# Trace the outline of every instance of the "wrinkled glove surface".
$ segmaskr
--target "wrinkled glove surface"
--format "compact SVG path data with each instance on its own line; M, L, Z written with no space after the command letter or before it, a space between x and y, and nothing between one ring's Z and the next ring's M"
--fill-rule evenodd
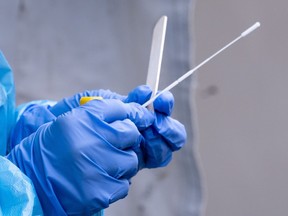
M139 169L146 168L153 168L166 166L172 160L172 152L181 148L186 143L186 132L184 126L176 120L170 117L173 111L174 103L173 95L169 92L166 92L154 101L154 105L155 113L154 111L155 120L152 126L148 128L138 128L143 136L140 149L134 149L138 156L139 160ZM79 93L71 97L65 98L52 107L46 107L35 105L28 107L16 125L14 135L11 140L13 141L12 148L17 144L25 137L36 131L39 126L46 122L53 120L54 118L80 106L79 102L81 97L86 96L100 96L106 99L119 99L125 103L134 102L142 104L149 100L152 93L151 89L147 86L143 85L137 87L128 94L128 96L123 96L108 90L96 90Z
M129 187L129 181L141 168L153 168L165 166L172 160L172 152L179 149L186 143L186 132L184 126L170 116L173 110L174 102L173 95L169 92L164 93L154 101L154 113L140 106L150 98L151 94L150 88L146 86L139 86L125 97L107 90L87 91L62 100L52 107L46 106L32 105L27 108L19 120L14 130L15 139L14 148L8 157L16 165L27 175L32 179L45 212L53 214L90 214L105 208L111 203L127 195ZM104 100L93 100L82 106L78 105L82 96L102 96Z
M21 141L10 153L7 158L20 168L33 182L44 211L48 215L57 215L72 214L89 215L107 207L113 202L126 196L129 188L129 180L138 172L138 157L132 149L139 148L140 143L143 138L138 129L139 128L147 128L155 121L154 117L147 109L143 108L137 103L124 103L119 100L111 99L98 101L92 101L83 106L78 107L57 117L54 120L42 125L32 134Z

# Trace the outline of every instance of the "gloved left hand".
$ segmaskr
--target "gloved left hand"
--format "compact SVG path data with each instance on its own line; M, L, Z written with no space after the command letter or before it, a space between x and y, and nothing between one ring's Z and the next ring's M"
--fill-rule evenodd
M119 100L108 99L110 100L92 101L84 105L76 108L59 116L53 120L39 127L36 132L21 141L10 153L7 158L20 168L32 181L35 187L44 211L48 215L62 215L66 214L89 215L107 207L111 203L127 195L129 186L129 179L137 173L138 169L138 157L132 149L139 148L140 143L143 139L142 135L139 133L139 129L149 127L155 120L153 115L145 108L136 103L124 103Z

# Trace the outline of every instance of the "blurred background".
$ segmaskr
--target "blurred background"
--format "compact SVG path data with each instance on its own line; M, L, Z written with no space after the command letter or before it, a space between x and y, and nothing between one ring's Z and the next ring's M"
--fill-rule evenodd
M260 28L205 66L198 73L198 84L196 101L199 127L199 145L206 184L206 195L207 201L206 216L212 216L231 215L235 216L248 215L258 216L281 215L288 215L288 168L288 135L287 131L288 114L288 102L287 98L288 86L287 60L288 40L288 2L284 0L269 1L265 0L199 0L196 4L195 14L196 26L196 62L200 62L227 43L248 27L258 21L262 24Z
M249 215L254 216L280 216L288 214L288 144L288 114L288 102L286 98L288 78L287 68L288 32L287 26L288 16L288 2L284 0L269 1L265 0L197 0L191 11L190 18L193 24L191 35L193 42L191 47L194 57L190 58L196 65L235 38L243 31L258 21L262 24L260 29L237 43L198 71L197 76L197 89L190 89L195 97L198 128L197 147L201 157L200 163L204 183L205 215L210 216L232 215L237 216ZM90 35L85 34L93 25L90 18L96 13L101 13L103 9L92 9L93 1L87 1L86 7L82 8L80 3L66 4L70 1L58 1L58 8L52 8L56 1L48 1L36 4L32 0L23 1L0 1L0 23L1 27L0 46L15 71L18 103L50 96L56 100L84 89L76 82L84 82L84 78L79 71L89 71L94 67L93 62L109 61L109 59L94 59L92 47L100 50L106 45L94 43L95 31ZM127 20L126 24L115 23L105 28L117 27L129 29L126 25L135 25L138 39L128 38L120 38L121 43L134 44L147 43L146 49L142 50L145 55L135 57L132 61L138 61L142 68L147 68L150 46L151 32L143 33L133 20ZM85 79L85 85L89 88L96 86L100 88L110 88L121 93L125 93L136 85L126 82L122 88L108 86L103 80L107 77L98 73L96 78ZM142 84L145 79L146 71L129 77ZM87 17L73 18L73 11L87 10ZM115 82L126 74L114 73L108 70L109 75ZM71 13L65 17L60 10L67 7ZM69 73L74 78L75 82L65 82ZM80 41L84 39L93 41L90 47ZM129 55L121 57L130 62ZM96 25L101 25L102 20L97 20ZM71 59L80 63L70 63ZM123 7L120 3L114 7ZM54 27L50 22L58 23ZM75 25L80 31L74 31ZM171 79L162 83L170 83ZM112 14L113 8L108 8ZM67 73L66 68L72 70ZM78 44L74 48L73 43Z

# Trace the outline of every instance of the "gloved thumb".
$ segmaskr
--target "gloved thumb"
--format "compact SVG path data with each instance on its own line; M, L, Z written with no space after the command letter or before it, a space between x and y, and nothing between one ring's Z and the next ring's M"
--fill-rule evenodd
M133 102L137 103L141 105L145 103L146 101L150 99L152 92L151 88L149 86L145 85L140 85L142 86L139 86L134 89L128 94L127 98L123 100L123 102L128 103Z
M162 94L154 101L153 106L154 104L154 109L159 112L167 116L170 116L172 113L174 106L174 97L172 93L168 91L167 91Z
M147 109L143 107L137 103L123 103L122 101L115 99L106 99L102 100L93 100L87 103L81 107L78 108L82 108L90 112L91 114L108 123L111 123L118 120L130 119L136 126L140 130L145 129L153 124L155 120L155 116Z
M141 105L143 104L151 98L152 92L151 88L149 86L145 85L141 85L132 90L128 95L128 96L122 101L126 103L133 102L137 103ZM172 93L168 91L169 92L165 92L158 97L154 102L154 109L159 112L164 114L165 115L170 116L173 110L174 106L174 98Z

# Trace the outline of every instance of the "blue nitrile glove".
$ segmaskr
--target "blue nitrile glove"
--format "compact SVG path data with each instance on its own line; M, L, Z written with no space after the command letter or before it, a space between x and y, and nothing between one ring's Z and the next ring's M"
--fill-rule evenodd
M55 119L55 116L48 109L52 106L50 105L55 105L55 101L42 100L38 100L36 101L32 101L21 105L17 107L16 112L16 123L12 129L10 136L9 150L13 149L15 146L21 142L21 140L33 133L42 125L46 123Z
M174 98L171 92L166 92L158 97L153 103L155 111L154 115L156 120L152 126L143 130L143 128L139 129L139 130L144 137L144 142L141 143L141 149L134 149L138 156L139 160L139 169L146 168L153 168L166 166L172 160L172 152L181 148L186 143L186 134L185 127L178 121L170 117L174 106ZM124 96L108 91L101 90L97 91L88 91L71 96L73 97L66 98L59 102L49 110L55 115L59 115L79 106L80 98L84 96L101 96L104 98L112 98L119 99L126 103L133 102L143 104L151 98L152 90L147 85L143 85L137 87L128 94L128 96Z
M139 129L144 138L144 142L141 143L141 149L134 149L138 156L139 160L139 169L146 168L153 168L166 166L172 160L172 152L180 149L186 143L186 134L185 127L178 121L170 117L172 113L174 105L174 98L171 92L166 92L158 97L153 103L155 111L154 115L156 120L152 126L144 130L143 129ZM151 98L152 90L146 85L140 85L129 93L128 96L123 96L106 90L90 91L79 93L71 97L66 98L59 102L49 110L55 115L59 115L79 106L80 98L84 96L101 96L104 98L112 98L119 99L126 103L133 102L143 104Z
M108 100L94 100L82 106L74 108L71 112L67 112L54 120L40 126L37 131L26 138L10 152L7 158L20 168L33 182L44 212L48 215L62 215L66 214L89 215L107 207L112 203L126 196L128 192L129 184L129 179L137 173L138 169L138 162L137 155L130 149L139 148L140 143L143 139L137 128L146 128L154 122L154 116L146 109L135 103L126 104L118 100L110 99Z
M186 138L186 132L184 126L176 120L170 117L173 110L174 102L173 96L170 92L166 92L154 101L155 117L156 121L154 122L153 126L146 130L146 128L139 128L139 130L145 138L141 145L141 149L134 149L139 158L139 168L152 168L161 167L167 165L172 158L172 152L181 148L185 144ZM148 86L144 85L137 87L128 94L128 96L123 96L108 90L102 90L86 91L64 99L60 101L54 106L47 108L36 105L31 107L25 111L17 123L14 136L19 138L16 140L21 140L36 130L47 119L51 119L51 116L58 116L75 108L80 106L80 98L84 96L100 96L106 99L112 98L121 100L126 103L133 102L144 104L151 97L152 91ZM40 111L43 119L43 121L41 120L41 116L36 114ZM20 131L26 128L24 132Z
M28 103L22 105L18 107L18 111L20 115L12 131L10 138L10 149L13 149L20 141L34 132L43 124L53 120L56 117L62 114L72 110L72 109L80 106L79 102L81 97L86 96L100 96L104 99L119 99L124 101L126 97L113 92L109 90L99 89L101 90L95 90L87 91L80 93L73 95L75 96L65 98L61 100L55 105L55 102L46 100L32 101ZM147 92L151 94L151 91Z
M172 113L174 105L174 98L171 92L165 92L156 99L153 104L154 108L155 121L153 125L146 129L141 131L144 138L144 142L141 142L140 151L136 151L139 161L139 169L146 168L154 168L166 166L170 162L172 158L172 152L180 149L185 143L187 137L185 127L178 121L170 117ZM135 90L131 92L125 100L127 102L135 102L141 104L145 103L150 97L150 95L147 100L148 93L150 89L144 86L141 91ZM145 95L140 93L145 89Z

